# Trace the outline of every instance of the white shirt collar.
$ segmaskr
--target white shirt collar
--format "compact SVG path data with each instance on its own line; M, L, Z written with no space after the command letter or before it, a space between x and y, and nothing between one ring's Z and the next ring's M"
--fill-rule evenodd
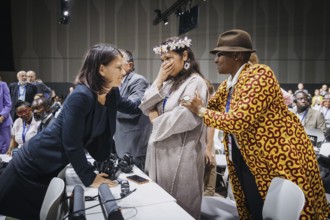
M238 80L238 78L243 68L244 68L246 64L243 64L238 70L235 74L233 78L231 74L227 80L227 85L226 89L228 90L232 87L234 87Z

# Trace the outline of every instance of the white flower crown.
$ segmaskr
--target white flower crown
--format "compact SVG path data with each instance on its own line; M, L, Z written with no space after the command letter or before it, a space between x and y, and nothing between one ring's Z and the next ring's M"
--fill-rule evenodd
M180 39L176 41L170 42L163 45L157 46L159 47L154 47L153 50L155 53L160 55L168 52L169 51L175 50L180 48L189 47L191 46L191 39L188 39L186 36L184 39Z

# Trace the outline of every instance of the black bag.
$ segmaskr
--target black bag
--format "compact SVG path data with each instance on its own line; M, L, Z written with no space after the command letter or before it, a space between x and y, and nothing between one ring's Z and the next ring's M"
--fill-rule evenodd
M323 155L319 155L318 158L318 163L320 171L320 173L324 186L326 193L330 193L330 156L327 157Z

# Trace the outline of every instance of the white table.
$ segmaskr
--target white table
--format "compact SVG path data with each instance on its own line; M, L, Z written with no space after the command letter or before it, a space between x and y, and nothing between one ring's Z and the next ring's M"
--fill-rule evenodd
M166 220L171 219L190 220L195 219L177 204L175 199L140 170L135 166L132 174L121 173L119 177L121 179L126 179L126 176L136 174L148 179L149 179L149 183L137 184L129 180L130 190L137 189L133 193L121 200L116 201L117 205L121 208L124 219L142 219L140 220L157 219ZM85 196L94 196L98 195L98 188L84 187L74 170L69 167L66 171L67 194L70 195L75 185L80 184L85 190ZM100 205L96 207L85 211L87 220L96 220L104 219ZM120 184L110 189L115 198L120 198L121 189ZM85 209L99 203L98 199L95 201L85 201Z

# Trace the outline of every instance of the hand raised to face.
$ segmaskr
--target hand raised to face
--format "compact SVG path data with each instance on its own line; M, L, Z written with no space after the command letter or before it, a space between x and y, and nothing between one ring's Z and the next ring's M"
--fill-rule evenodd
M163 82L167 80L171 73L173 72L174 68L174 62L171 60L165 60L161 65L158 75L156 79L156 82L159 89L162 86Z

